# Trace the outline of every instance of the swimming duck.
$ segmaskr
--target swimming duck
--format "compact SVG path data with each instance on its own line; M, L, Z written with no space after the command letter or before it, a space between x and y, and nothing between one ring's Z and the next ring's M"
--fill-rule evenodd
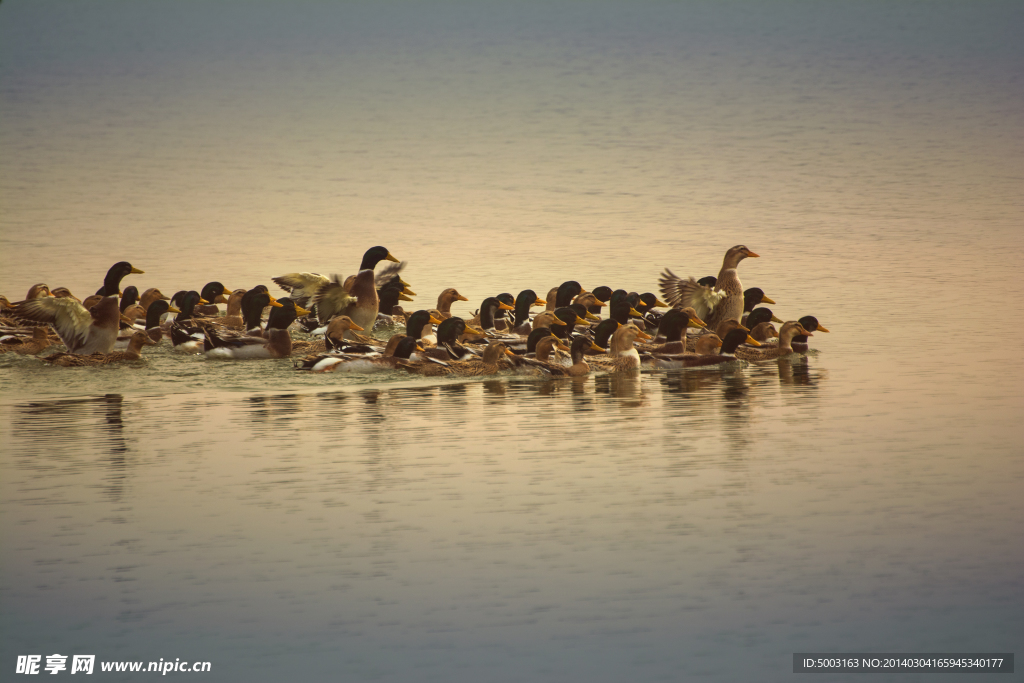
M418 310L413 313L406 324L406 334L419 342L422 347L435 346L437 338L433 331L432 325L437 324L439 325L444 321L435 317L430 311L424 310Z
M700 365L712 364L701 360L695 360L704 356L715 356L717 349L723 346L723 341L715 334L708 334L700 337L696 342L695 353L667 354L656 354L652 356L651 365L656 368L666 370L671 370Z
M391 370L414 365L409 359L414 352L421 350L414 338L404 335L396 335L391 339L396 340L392 353L376 357L358 357L347 355L315 355L302 359L301 364L295 368L301 370L307 370L315 373L332 372L367 373Z
M20 302L13 307L12 313L15 317L53 325L61 339L70 353L86 355L96 353L109 354L113 349L118 330L120 317L117 297L102 297L89 308L71 298L57 298L48 296Z
M452 317L451 308L452 304L457 301L469 301L466 297L462 295L454 288L447 288L440 293L437 302L437 310L441 315L442 319L446 319Z
M591 363L600 369L615 372L637 371L640 367L640 356L633 344L636 339L651 339L651 336L632 325L623 325L612 334L609 354L605 357L593 357Z
M157 288L149 288L142 293L139 300L140 305L146 310L148 311L149 306L155 301L160 300L168 300L170 299Z
M558 337L562 339L566 339L571 336L577 325L587 325L586 321L580 318L579 314L570 307L562 307L555 310L554 315L562 324L553 323L550 330Z
M557 289L555 301L555 309L569 306L576 297L587 293L577 281L566 281Z
M686 330L690 323L690 315L682 309L672 308L662 317L657 336L652 345L642 345L641 349L646 352L665 354L680 354L686 352L686 342L683 338Z
M445 320L438 326L436 334L437 338L436 347L425 349L424 354L428 357L440 360L459 360L476 354L460 344L458 340L467 330L476 335L482 335L482 331L467 325L465 321L461 318L454 316Z
M512 325L512 332L522 335L528 335L533 330L530 320L529 315L531 307L538 305L545 305L546 302L538 297L533 289L527 289L520 292L515 299L514 308L514 319Z
M699 367L722 364L738 360L737 351L738 347L745 342L752 343L746 332L740 329L733 329L721 342L721 346L718 355L708 354L705 345L716 342L710 338L718 335L704 335L698 341L701 345L702 354L687 354L681 357L668 358L655 361L656 365L664 369L673 369ZM757 345L756 340L752 344Z
M160 342L163 337L163 329L161 325L161 318L166 313L180 313L179 309L170 305L167 300L157 300L152 303L145 315L145 331L153 342Z
M776 322L780 324L784 322L780 319L769 309L765 307L753 309L741 323L752 331L755 326L765 322Z
M609 318L618 322L623 325L627 325L631 322L630 318L638 318L642 317L638 311L629 304L624 297L617 301L613 301L610 305L609 314Z
M738 264L745 258L760 256L742 245L737 245L728 250L714 286L701 285L693 277L683 280L666 268L660 279L661 292L673 307L691 306L695 309L699 317L706 321L709 328L715 329L720 322L731 319L741 322L743 310L743 288L737 273Z
M746 317L753 311L755 307L763 303L772 304L776 304L776 302L765 295L762 289L755 287L744 290L743 297L743 315L740 321L746 324ZM752 328L754 325L746 325Z
M288 328L298 315L308 313L305 309L296 306L289 297L276 300L281 306L272 308L263 337L231 337L221 336L216 328L211 327L206 330L204 346L207 358L228 359L281 358L290 356L292 349L292 343Z
M495 325L495 315L498 310L515 310L514 306L501 301L496 297L488 297L482 302L478 316L468 321L467 325L474 325L480 328L484 334L495 334L497 331Z
M76 297L72 294L68 288L64 287L59 287L51 290L51 294L55 297L60 298L70 298L80 302L82 301Z
M133 334L126 350L118 352L112 352L107 354L95 353L90 355L67 353L59 353L41 358L46 362L56 366L71 367L99 366L128 361L140 360L143 346L157 344L143 331L138 331Z
M795 336L800 335L812 336L811 332L805 328L799 321L789 321L784 323L779 333L779 342L778 346L755 349L740 347L735 350L736 357L744 360L753 361L771 360L794 353L792 346L792 341Z
M771 322L762 322L755 325L750 331L749 336L764 345L769 339L777 338L779 333L778 331Z
M820 325L817 318L813 316L804 316L797 321L807 330L811 332L818 332L829 333L829 330ZM793 337L791 345L795 352L806 353L809 348L807 340L807 335L799 334Z
M32 327L32 336L14 335L8 335L0 338L0 354L12 352L22 355L32 355L37 354L54 344L49 335L48 328L44 326Z
M502 341L493 341L485 348L481 360L451 361L439 364L430 362L414 365L404 365L400 366L409 371L427 376L444 376L448 375L469 376L483 376L496 374L504 369L502 358L506 356L515 357Z
M47 284L43 283L39 283L31 286L26 297L26 300L45 297L53 296Z
M129 274L143 274L143 271L134 267L126 261L122 261L115 264L109 269L104 279L104 284L95 294L105 296L121 295L120 283L123 278Z
M588 306L588 310L596 315L600 315L602 307L610 302L612 291L608 286L597 286L590 293L580 295L577 299L580 303L584 303ZM592 304L585 302L580 299L589 295L594 298L596 302Z
M216 304L225 304L229 303L228 290L221 282L214 281L206 284L200 293L200 297L210 303L196 306L194 314L207 317L211 316L215 317L219 315L220 311Z

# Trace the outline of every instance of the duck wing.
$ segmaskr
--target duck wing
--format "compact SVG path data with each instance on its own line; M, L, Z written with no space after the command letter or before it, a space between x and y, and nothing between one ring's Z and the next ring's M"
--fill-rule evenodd
M692 307L699 318L706 320L714 309L728 294L724 291L716 291L713 286L699 284L695 278L691 277L684 279L676 275L666 268L660 277L659 282L661 292L672 307L677 308Z
M68 350L72 353L84 346L88 340L90 328L93 322L93 315L76 300L69 298L42 297L15 303L11 315L31 321L52 324Z
M319 322L324 323L336 315L355 305L357 298L345 291L342 280L339 276L335 275L332 280L320 287L312 299L312 303L315 308Z
M374 281L375 287L379 288L386 284L403 270L407 263L406 260L398 263L389 263L382 268L375 276Z
M317 273L305 272L289 273L281 276L270 278L274 283L290 294L292 299L301 306L306 307L306 303L315 295L318 289L330 282L327 277Z

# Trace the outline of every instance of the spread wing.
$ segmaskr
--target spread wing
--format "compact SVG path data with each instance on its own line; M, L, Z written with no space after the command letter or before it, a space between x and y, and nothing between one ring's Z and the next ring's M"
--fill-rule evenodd
M398 263L388 262L375 276L375 287L380 288L386 284L403 270L407 263L404 261Z
M93 319L89 311L76 300L69 298L42 297L15 303L12 314L16 317L32 321L52 324L63 342L71 353L85 345Z
M700 319L707 319L711 312L727 295L725 291L717 291L711 286L699 284L695 278L691 277L684 279L677 276L666 268L659 281L661 292L672 307L677 308L692 307Z
M293 299L303 304L316 293L319 288L329 283L329 279L321 274L307 272L291 273L272 278L273 282L281 288L291 294Z
M352 305L356 304L356 298L344 290L343 281L339 276L334 275L332 280L328 282L318 289L311 302L315 307L318 319L322 324L336 315L342 314Z

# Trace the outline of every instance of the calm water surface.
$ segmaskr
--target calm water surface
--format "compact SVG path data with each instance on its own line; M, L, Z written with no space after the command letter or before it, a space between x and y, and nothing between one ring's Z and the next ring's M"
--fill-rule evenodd
M699 276L716 273L726 248L742 242L762 256L740 266L745 285L763 287L785 320L813 313L833 332L813 337L814 352L775 363L555 382L513 377L466 381L298 374L287 360L224 364L148 348L145 363L102 369L43 368L35 358L0 356L2 667L24 654L95 654L99 660L210 660L208 680L559 681L789 680L793 651L1024 651L1024 412L1021 338L1024 188L1024 10L1018 2L859 3L847 7L785 3L144 3L3 2L0 19L0 292L19 300L35 281L90 294L113 262L124 259L147 271L124 282L171 292L215 280L247 288L293 270L351 274L365 248L382 243L402 259L421 308L451 285L471 299L454 310L467 315L488 295L579 282L654 291L661 268Z

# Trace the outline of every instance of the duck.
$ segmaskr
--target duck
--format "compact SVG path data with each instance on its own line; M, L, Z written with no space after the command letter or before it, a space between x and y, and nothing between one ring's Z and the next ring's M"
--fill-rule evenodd
M394 320L395 309L399 308L398 301L414 301L404 292L408 289L399 281L390 283L386 285L382 288L378 288L378 316L374 327L394 325L402 320Z
M320 288L312 299L312 303L316 310L318 320L323 323L338 315L345 315L352 319L356 324L365 329L371 329L377 317L379 302L372 269L363 269L355 277L349 290L345 290L339 277L335 276L328 284ZM350 338L354 334L350 331L346 333Z
M207 326L195 320L193 316L194 308L201 299L198 292L192 291L176 294L172 300L178 301L180 308L173 321L169 319L161 323L161 331L169 334L172 342L172 350L178 353L195 354L203 351ZM147 311L147 326L149 321Z
M764 307L753 309L742 321L742 325L752 330L757 325L766 322L784 323L784 321L775 316L771 309Z
M53 325L69 353L89 355L95 353L109 354L113 350L119 326L120 317L117 296L102 296L89 308L73 299L48 296L19 302L11 309L14 317Z
M762 322L755 325L750 331L749 336L764 345L769 340L778 337L779 332L771 322Z
M626 325L630 323L632 318L639 318L643 316L623 297L619 301L613 301L610 305L609 314L609 318L618 322L622 325Z
M409 357L418 350L422 351L415 338L405 335L395 335L391 338L395 341L392 351L376 357L361 357L350 355L312 355L302 359L301 364L295 368L316 373L333 372L366 373L393 370L413 364Z
M692 308L686 309L680 309L672 308L662 317L657 336L651 345L640 346L642 351L651 353L670 354L681 354L686 352L686 341L683 337L691 321L688 311L692 311ZM696 319L695 324L703 322Z
M735 354L737 358L750 361L760 361L771 360L794 353L792 346L793 338L798 335L812 336L811 332L805 328L799 321L786 321L779 332L779 342L777 346L754 349L742 347L736 349Z
M692 277L685 279L680 278L666 268L659 279L661 291L667 301L674 307L692 306L709 327L714 330L724 320L732 320L741 321L744 305L742 285L737 273L738 263L747 258L756 258L760 256L743 245L737 245L727 251L720 271L713 286L702 285Z
M461 359L474 356L474 353L459 343L459 338L468 331L472 334L482 336L482 331L466 324L462 318L454 316L445 320L438 326L436 334L437 341L435 347L425 349L424 356L444 361Z
M281 305L272 309L263 337L248 336L242 337L231 337L221 336L216 328L207 329L204 342L204 347L206 358L217 359L251 359L284 358L290 356L292 351L292 342L288 329L298 316L309 312L297 305L288 297L276 300Z
M406 324L406 334L416 340L423 347L436 346L436 342L437 338L433 331L432 325L436 324L440 325L443 321L433 315L430 311L424 310L419 310L412 313Z
M102 366L127 361L133 361L140 360L143 346L156 345L145 331L136 331L132 336L126 350L104 354L100 353L94 353L90 355L69 353L59 353L44 357L41 360L56 366L69 367Z
M695 353L667 354L653 354L651 360L651 365L658 369L669 370L680 369L708 363L698 359L702 357L715 356L717 350L723 346L723 341L717 334L702 335L696 342Z
M154 302L158 300L168 300L170 299L157 288L147 288L140 296L139 303L144 309L148 311L149 306Z
M226 328L233 329L242 329L245 323L242 306L243 300L248 290L240 288L232 291L227 299L227 306L225 315L212 321L214 323Z
M591 362L600 369L615 372L625 372L638 370L641 364L640 357L634 345L635 339L651 339L652 337L631 324L621 326L612 335L609 354L604 357L594 357Z
M666 358L655 361L656 366L662 369L674 369L698 367L702 367L733 362L738 359L737 350L744 342L751 343L746 331L737 328L729 332L724 339L715 340L716 335L705 335L697 340L703 353L686 354L672 358ZM708 352L708 345L713 345L720 340L721 344L717 355ZM759 345L754 340L753 345Z
M566 281L561 284L557 290L555 301L555 309L569 306L573 301L577 297L587 293L577 281Z
M452 304L457 301L469 301L466 297L461 294L454 288L446 288L439 294L437 302L437 310L441 315L442 319L446 319L452 317L451 308Z
M113 264L108 271L104 279L103 285L96 293L97 295L108 296L121 295L120 287L120 283L123 278L130 274L142 274L145 272L124 261Z
M243 321L242 327L248 336L260 336L262 328L262 316L264 309L268 307L277 308L284 306L279 301L269 294L268 288L264 285L257 285L246 292L241 298L241 313Z
M164 314L169 313L180 313L180 309L171 306L167 300L157 300L152 303L145 315L145 331L153 342L160 342L163 338L163 329L161 325L161 319Z
M497 333L495 318L497 310L515 310L514 306L501 301L498 297L487 297L481 304L478 316L468 321L467 324L479 327L485 335L492 335Z
M32 327L31 336L19 335L6 335L0 338L0 354L11 352L23 355L35 355L48 348L54 344L49 335L48 327L44 326Z
M553 376L566 376L566 367L556 360L552 362L552 356L556 349L569 351L570 347L563 344L561 340L548 331L540 330L531 333L531 340L534 350L530 357L526 355L515 355L513 362L518 374Z
M614 319L606 319L597 324L592 330L593 336L593 344L596 349L589 349L585 352L589 355L603 354L607 352L610 343L611 335L623 325Z
M522 336L529 334L533 329L529 317L530 309L534 306L546 304L545 300L539 298L533 289L525 289L519 293L514 302L514 318L511 327L511 331Z
M196 306L194 313L197 315L207 317L212 316L214 317L219 316L220 310L216 304L225 304L229 303L228 292L231 291L220 282L214 281L206 284L200 292L200 297L209 303Z
M26 300L53 296L47 284L43 283L38 283L30 287L26 296Z
M436 363L426 362L414 365L405 365L399 366L411 372L428 376L446 376L453 375L469 377L493 375L505 369L502 359L506 356L514 358L514 354L506 346L503 341L491 341L485 349L480 359L461 361L450 361L443 363Z
M76 297L72 294L68 288L64 287L58 287L51 290L51 294L55 297L60 298L70 298L80 302L82 301Z
M761 304L771 304L775 306L776 302L765 295L762 289L757 287L754 287L744 290L743 297L743 313L740 321L746 325L746 319L749 314L753 311L755 307ZM751 329L754 325L747 325Z
M829 333L829 330L822 326L816 317L812 316L803 316L798 321L803 327L811 332L818 332ZM805 353L810 349L807 340L808 335L798 334L792 339L791 346L795 352Z
M602 306L609 304L612 294L612 289L606 286L597 286L590 292L586 294L582 294L577 297L578 302L583 303L588 306L588 310L596 315L600 315ZM588 296L592 297L596 302L592 304L582 300L582 299Z

